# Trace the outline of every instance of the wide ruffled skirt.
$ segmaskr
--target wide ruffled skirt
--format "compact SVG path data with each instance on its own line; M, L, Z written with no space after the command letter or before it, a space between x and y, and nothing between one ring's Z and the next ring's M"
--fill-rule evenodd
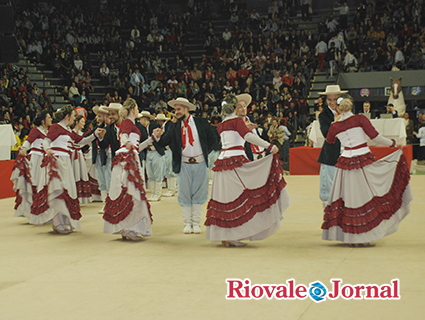
M211 193L211 198L208 204L205 226L207 226L206 237L212 241L253 240L261 240L271 235L280 228L280 222L283 218L283 213L289 206L290 200L278 155L270 155L253 163L239 157L217 160Z
M15 210L14 216L19 217L25 217L29 218L30 216L31 207L33 202L33 189L31 177L30 162L28 159L28 156L23 156L18 153L18 157L15 161L10 180L12 181L13 185L13 189L16 195L14 208Z
M83 154L81 150L78 150L75 155L76 155L72 162L73 169L76 185L77 191L77 195L78 199L81 204L86 204L92 202L91 184L89 178L87 168Z
M80 220L81 216L74 175L71 161L69 156L45 156L42 161L41 167L42 171L38 180L37 192L38 196L34 199L30 217L30 224L41 225L51 221L58 213L66 216L66 224L71 226L72 229L76 229L81 228Z
M357 169L347 169L337 168L327 207L325 208L324 221L322 225L322 239L342 241L346 243L366 243L380 239L397 231L399 223L409 212L409 204L412 199L412 194L409 183L410 175L407 161L402 151L399 150L387 156Z
M138 153L133 150L128 151L124 147L124 151L120 149L115 156L112 166L111 184L104 211L104 225L103 232L108 233L121 233L124 229L129 230L146 237L152 235L151 225L152 221L152 215L150 210L150 206L146 198L146 192L144 188L144 182L142 178L141 167Z

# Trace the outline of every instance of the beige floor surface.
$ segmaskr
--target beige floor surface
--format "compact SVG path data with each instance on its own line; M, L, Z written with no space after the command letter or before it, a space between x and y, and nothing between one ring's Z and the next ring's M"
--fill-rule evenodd
M116 235L102 233L103 221L101 215L97 214L100 204L94 203L82 206L82 228L73 234L64 236L51 234L51 226L34 226L27 224L26 220L13 217L13 198L0 200L0 319L221 319L424 319L425 277L425 176L412 176L411 184L414 196L410 213L401 224L397 233L376 242L376 248L350 248L335 242L321 241L321 203L318 198L319 176L290 176L286 179L292 200L290 208L285 212L282 226L272 237L260 242L254 242L243 248L224 248L205 239L205 235L184 235L181 215L176 198L166 198L151 205L154 217L153 237L138 243L121 241ZM341 278L344 284L385 284L396 278L400 279L401 300L382 301L328 300L318 304L308 298L304 300L256 300L234 301L226 300L226 278L251 279L253 284L282 284L293 277L297 284L308 284L317 280L321 281L330 288L330 278Z

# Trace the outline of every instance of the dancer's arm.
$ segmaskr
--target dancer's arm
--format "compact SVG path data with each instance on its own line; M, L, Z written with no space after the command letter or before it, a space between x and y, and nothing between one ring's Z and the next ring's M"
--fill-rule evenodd
M251 132L249 132L245 134L244 139L248 142L255 145L262 147L266 149L274 154L278 152L278 147L260 138L256 135Z

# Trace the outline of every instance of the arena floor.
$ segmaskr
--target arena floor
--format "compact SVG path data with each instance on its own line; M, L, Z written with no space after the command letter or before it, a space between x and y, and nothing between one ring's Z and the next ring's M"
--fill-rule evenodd
M1 319L189 319L410 319L423 319L423 303L425 296L425 234L425 175L413 175L411 181L414 196L410 213L401 224L397 233L377 241L374 248L352 248L338 243L321 241L321 203L318 198L319 176L287 176L288 189L292 199L290 208L285 212L281 230L262 242L254 242L243 248L224 248L205 239L205 231L200 235L184 235L181 214L176 198L167 198L152 204L154 236L141 242L123 242L118 236L102 233L103 221L98 212L100 202L82 206L82 229L70 235L56 235L51 232L51 226L31 226L23 219L13 217L14 198L0 200L1 213L0 218L0 305ZM399 278L401 300L327 300L317 304L308 297L304 300L281 300L264 298L260 300L226 300L226 278L250 279L253 284L283 284L292 277L297 284L309 284L318 280L331 289L330 278L340 278L344 284L390 284L392 279Z

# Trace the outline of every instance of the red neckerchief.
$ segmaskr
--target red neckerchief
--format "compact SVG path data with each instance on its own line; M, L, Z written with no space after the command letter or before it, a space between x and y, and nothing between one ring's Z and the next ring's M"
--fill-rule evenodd
M193 137L192 130L189 124L189 121L191 116L190 114L188 118L185 122L185 120L183 120L183 126L181 127L182 141L183 150L185 149L186 145L186 131L188 132L189 138L189 143L192 147L193 145L194 139Z

